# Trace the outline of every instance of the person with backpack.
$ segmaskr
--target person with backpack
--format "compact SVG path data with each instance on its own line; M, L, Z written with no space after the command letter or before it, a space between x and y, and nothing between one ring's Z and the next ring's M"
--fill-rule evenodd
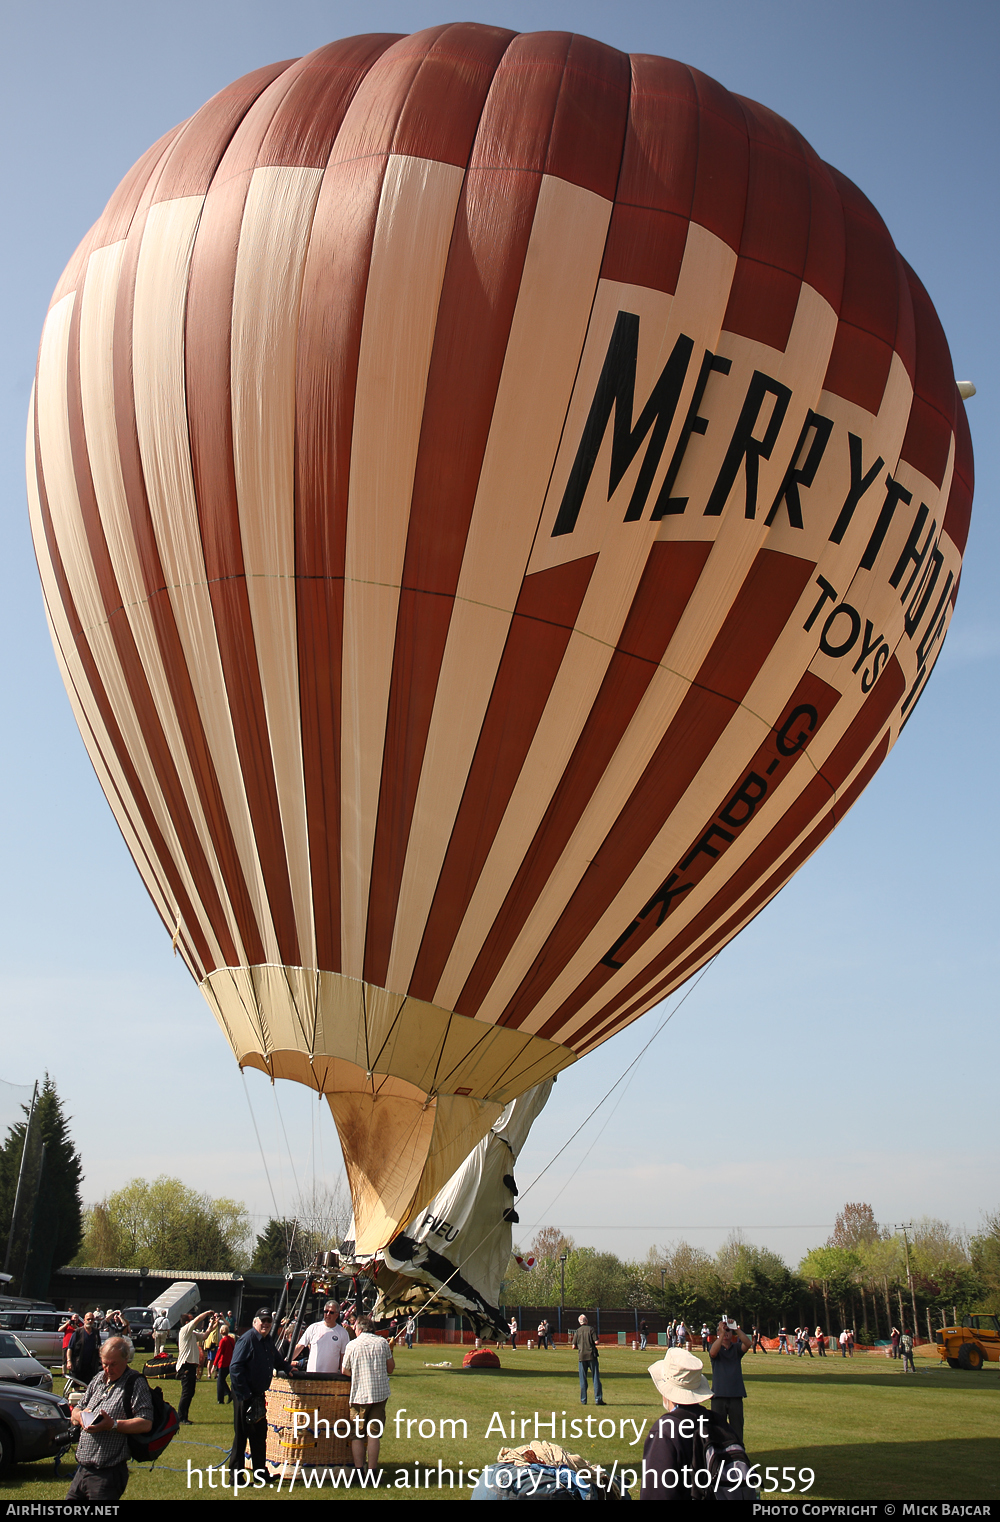
M644 1447L640 1500L658 1501L705 1499L759 1499L748 1479L749 1463L745 1450L731 1427L700 1403L713 1395L698 1357L684 1349L669 1349L661 1360L648 1368L667 1414L652 1422Z
M900 1355L903 1361L903 1372L915 1372L915 1366L913 1354L914 1344L912 1335L905 1326L900 1335Z
M153 1426L153 1404L150 1389L144 1377L128 1370L128 1345L124 1338L111 1336L100 1349L101 1371L90 1380L83 1401L72 1410L71 1422L82 1431L77 1448L77 1470L65 1499L78 1502L116 1502L124 1492L129 1480L128 1458L130 1437L149 1433Z

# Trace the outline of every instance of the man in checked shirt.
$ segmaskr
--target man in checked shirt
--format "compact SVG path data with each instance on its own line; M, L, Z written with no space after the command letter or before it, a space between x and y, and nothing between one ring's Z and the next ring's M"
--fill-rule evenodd
M368 1467L373 1469L378 1462L381 1437L385 1426L385 1406L390 1393L389 1375L393 1373L395 1366L390 1346L386 1339L372 1333L370 1317L358 1316L355 1320L357 1336L344 1350L340 1372L351 1375L350 1406L352 1434L351 1439L352 1458L356 1469L363 1469L366 1457Z
M122 1337L111 1337L102 1346L100 1352L102 1371L91 1380L82 1403L73 1409L71 1421L82 1430L77 1449L77 1470L66 1497L67 1501L117 1501L125 1491L129 1478L127 1437L147 1433L152 1429L152 1403L148 1384L142 1375L134 1376L131 1385L131 1418L125 1415L125 1388L129 1375L128 1366L129 1346Z

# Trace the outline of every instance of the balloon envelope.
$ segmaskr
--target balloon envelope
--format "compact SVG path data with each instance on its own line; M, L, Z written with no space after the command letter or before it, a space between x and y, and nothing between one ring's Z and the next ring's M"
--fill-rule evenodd
M946 343L930 301L868 201L777 116L675 61L623 54L582 37L451 24L408 37L356 37L242 78L152 147L127 176L62 276L44 326L27 438L31 518L52 637L85 743L148 890L240 1061L327 1094L351 1176L360 1251L375 1251L442 1186L511 1100L604 1041L684 981L762 908L851 806L898 736L937 657L954 605L972 498L972 449Z

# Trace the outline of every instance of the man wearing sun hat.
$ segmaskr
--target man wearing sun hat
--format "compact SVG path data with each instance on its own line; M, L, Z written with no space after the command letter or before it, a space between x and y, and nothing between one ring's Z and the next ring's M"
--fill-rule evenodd
M641 1500L691 1499L693 1487L692 1474L696 1432L704 1444L711 1432L718 1433L719 1424L700 1403L712 1397L712 1387L705 1378L701 1360L694 1354L682 1348L667 1349L662 1359L649 1367L649 1373L661 1397L667 1414L653 1422L646 1439L643 1454Z

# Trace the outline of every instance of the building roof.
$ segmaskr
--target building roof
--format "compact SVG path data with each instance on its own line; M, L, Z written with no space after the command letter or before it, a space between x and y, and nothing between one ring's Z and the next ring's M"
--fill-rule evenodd
M68 1278L132 1278L136 1280L165 1280L171 1282L188 1281L197 1283L214 1282L261 1284L265 1282L284 1283L282 1276L270 1274L213 1271L196 1269L166 1269L158 1268L142 1269L67 1265L54 1271L53 1278L60 1276Z

